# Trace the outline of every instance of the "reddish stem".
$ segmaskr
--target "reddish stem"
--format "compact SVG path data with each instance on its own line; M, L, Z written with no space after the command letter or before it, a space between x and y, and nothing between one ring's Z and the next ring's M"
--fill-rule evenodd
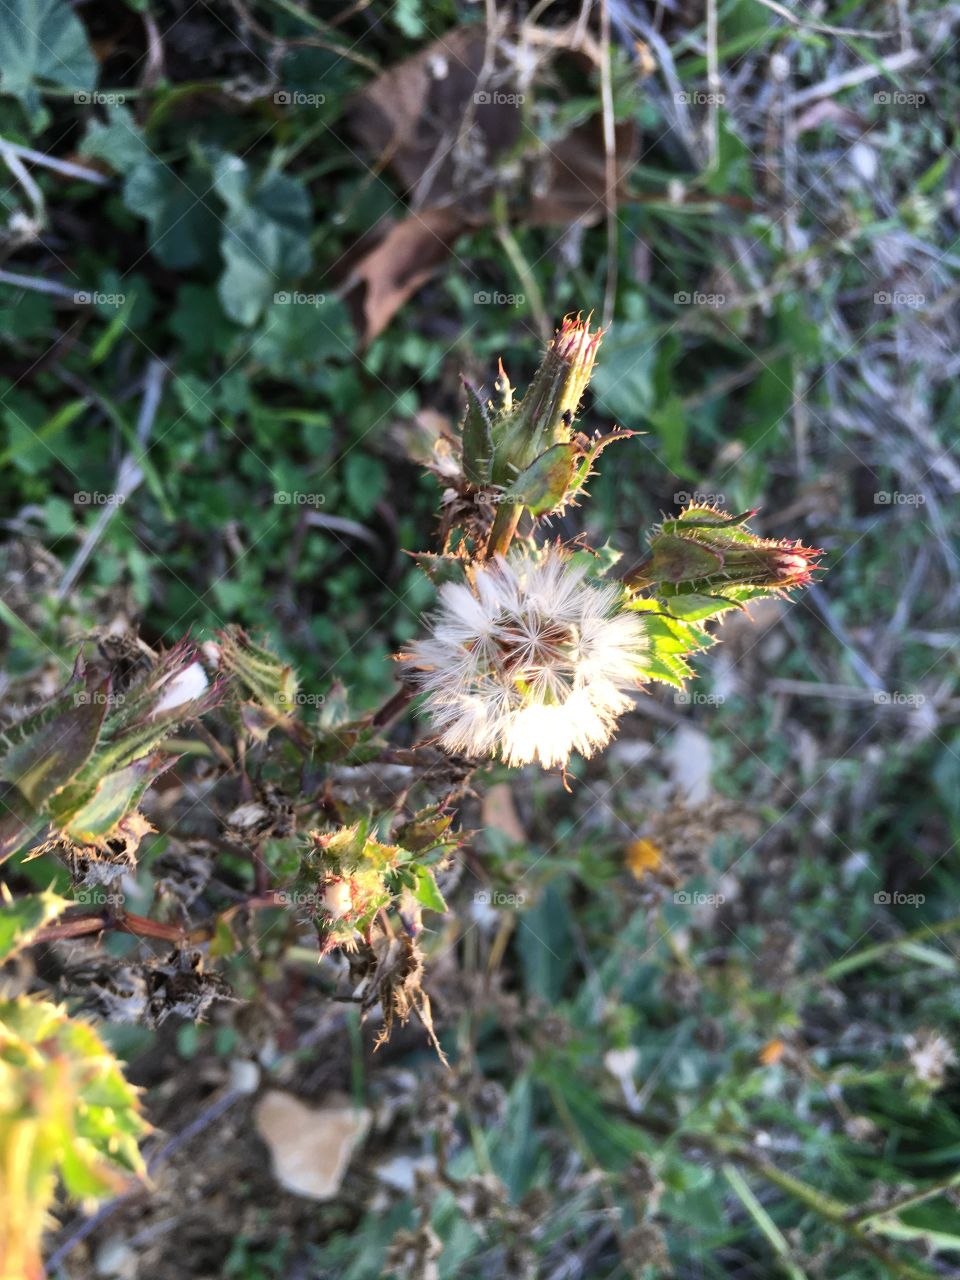
M77 937L113 929L144 937L150 937L177 943L183 941L185 937L183 929L177 926L169 925L132 913L118 915L106 913L97 913L72 916L45 927L35 937L34 942L48 942Z
M384 727L401 714L413 699L415 695L414 690L407 686L402 686L375 712L370 721L372 727L379 728Z
M101 913L94 915L80 915L49 925L38 931L33 940L35 943L48 942L82 936L86 934L103 931L107 926L105 918Z
M114 926L121 931L145 937L150 937L173 942L181 942L185 936L183 929L178 926L164 924L146 917L130 913L124 913L122 917L118 917Z
M33 943L43 943L73 938L113 930L174 943L199 942L213 936L215 925L206 925L189 933L179 926L167 924L134 913L112 914L105 912L72 916L47 926L38 932ZM247 898L222 912L218 918L228 918L242 910L258 910L283 905L282 891L267 890Z

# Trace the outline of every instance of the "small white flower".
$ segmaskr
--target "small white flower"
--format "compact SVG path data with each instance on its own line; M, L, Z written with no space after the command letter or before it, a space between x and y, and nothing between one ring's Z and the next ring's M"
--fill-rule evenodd
M215 670L219 668L222 660L222 651L220 646L216 642L207 640L200 645L200 651L205 661L209 667Z
M192 701L201 696L208 687L209 681L200 663L196 662L174 673L165 680L161 686L161 696L151 712L151 718Z
M941 1032L928 1028L922 1028L917 1033L906 1035L905 1042L910 1063L916 1078L922 1083L937 1090L943 1085L949 1068L957 1064L956 1053L947 1038Z
M321 899L321 904L323 908L332 919L339 920L350 914L353 909L353 904L350 881L343 879L331 879L324 884Z
M641 617L623 609L620 586L587 581L585 569L556 547L536 552L514 552L472 569L470 584L445 584L440 591L440 609L431 622L431 635L413 645L405 660L427 697L426 706L445 749L477 756L499 754L508 765L522 765L537 759L546 768L565 764L573 749L588 757L609 741L619 716L634 704L625 691L636 686L646 642Z
M237 830L244 830L256 826L268 817L268 811L265 806L257 802L247 802L234 809L225 820L227 826Z
M604 1056L604 1064L606 1068L615 1078L632 1080L639 1060L638 1050L632 1045L624 1049L611 1049Z

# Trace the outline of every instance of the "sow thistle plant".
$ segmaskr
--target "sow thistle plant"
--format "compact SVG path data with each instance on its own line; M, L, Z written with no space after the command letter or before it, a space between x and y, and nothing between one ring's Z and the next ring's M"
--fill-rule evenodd
M735 515L695 503L651 532L649 556L620 582L609 578L618 554L591 550L585 543L536 545L536 529L583 496L596 459L609 444L633 436L627 429L590 437L574 429L580 401L590 379L601 338L587 320L566 318L519 404L501 362L497 383L498 403L487 402L466 382L467 407L458 441L438 440L434 472L450 486L443 497L443 555L420 558L428 572L443 583L428 634L402 658L412 685L426 694L425 706L444 749L473 756L499 756L508 765L564 766L573 750L588 757L608 743L619 717L633 705L630 693L652 679L681 686L693 674L685 658L713 642L702 623L726 610L806 584L820 552L799 543L762 539L747 528L751 512Z
M588 436L576 421L602 339L587 320L565 319L523 397L517 396L501 363L490 401L465 382L466 411L457 433L436 438L427 465L443 485L437 550L416 558L437 589L437 605L398 662L399 691L378 711L357 717L337 684L316 699L301 696L297 674L266 640L233 628L156 653L134 636L96 635L86 643L63 690L9 720L0 737L0 853L19 892L0 898L0 960L41 946L55 955L68 1005L54 1005L33 967L7 962L0 1002L0 1278L39 1275L39 1243L58 1174L68 1193L82 1200L110 1193L141 1169L135 1140L146 1130L138 1098L87 1021L91 1013L157 1025L172 1015L198 1018L229 990L220 970L239 966L268 911L285 926L290 945L312 932L325 990L380 1021L380 1040L415 1013L440 1052L423 978L430 937L423 913L445 913L447 873L466 835L455 818L458 801L484 761L565 771L573 753L589 758L606 745L642 688L658 680L680 688L692 675L689 658L713 642L706 623L757 598L785 593L808 582L820 552L797 543L763 539L749 529L748 518L694 503L653 529L642 561L618 576L616 552L554 537L550 520L585 499L587 483L606 447L631 439L629 429ZM156 894L146 915L127 911L122 891L146 857ZM389 742L387 728L418 698L423 735L410 747ZM116 955L96 943L115 930L141 938L140 950ZM89 910L89 886L103 886L102 907ZM53 888L31 893L42 865ZM164 802L150 788L162 776Z

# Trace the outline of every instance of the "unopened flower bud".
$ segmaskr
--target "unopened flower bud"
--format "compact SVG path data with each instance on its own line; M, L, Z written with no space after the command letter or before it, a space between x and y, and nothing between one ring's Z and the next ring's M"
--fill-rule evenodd
M247 707L251 713L245 719L248 729L256 735L266 733L272 726L280 724L290 728L293 723L290 718L297 704L298 679L293 667L267 648L257 644L239 627L231 626L218 634L219 667L234 677L255 706Z
M505 426L503 445L497 451L493 477L494 483L507 484L552 445L569 443L581 400L591 378L598 349L603 335L601 330L591 331L589 316L586 322L568 316L549 345L539 368L519 405Z
M627 578L633 586L659 585L670 593L699 592L716 594L729 586L776 593L807 584L822 552L801 543L760 538L745 526L753 511L734 516L705 506L689 506L676 519L664 521L650 540L650 555Z

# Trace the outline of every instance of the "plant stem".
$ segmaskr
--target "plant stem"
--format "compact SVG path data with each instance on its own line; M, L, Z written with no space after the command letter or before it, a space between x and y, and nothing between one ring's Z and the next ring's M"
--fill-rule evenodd
M61 920L42 929L33 940L37 943L67 939L105 931L112 929L144 937L150 937L177 943L184 941L186 936L179 926L170 925L131 913L116 915L108 913L96 913L80 915Z
M521 281L529 297L536 324L542 340L546 343L551 339L551 325L539 285L509 225L508 214L502 192L498 192L494 201L494 214L496 221L496 233Z
M723 1171L733 1189L757 1225L770 1243L784 1270L790 1280L807 1280L806 1275L794 1261L789 1245L785 1237L756 1197L738 1168L731 1161L723 1164Z
M382 728L402 714L415 695L415 691L408 686L404 685L393 694L372 716L370 721L371 727Z
M505 554L516 532L522 510L522 506L514 504L504 504L499 507L491 531L485 553L485 558L489 559L498 554Z
M862 1247L885 1264L890 1276L903 1280L932 1280L935 1273L915 1267L910 1263L898 1257L875 1239L871 1233L851 1218L853 1207L822 1193L813 1187L762 1158L758 1157L731 1143L730 1153L782 1190L800 1201L820 1217L846 1233Z
M934 1280L936 1273L925 1268L920 1268L899 1257L878 1241L868 1227L861 1224L862 1212L860 1208L828 1195L777 1166L743 1145L740 1141L722 1135L698 1132L683 1135L707 1146L727 1161L735 1161L753 1171L805 1206L823 1220L846 1234L861 1247L883 1263L889 1276L898 1280ZM661 1138L665 1136L660 1126L642 1119L639 1127ZM888 1218L892 1209L888 1208L880 1212ZM629 1116L632 1123L638 1123L637 1116Z
M59 920L38 932L32 943L43 943L73 938L113 930L179 944L204 941L215 934L216 922L188 932L182 928L133 913L116 914L104 912L78 915ZM219 913L217 919L228 919L242 910L265 909L285 905L280 891L268 890L250 896Z
M899 937L867 947L851 955L844 956L812 977L825 981L832 981L869 963L890 953L894 953L907 942L925 940L928 933L936 936L960 929L960 915L946 920L924 925L919 928L905 933Z
M956 1172L946 1178L924 1188L913 1191L885 1207L868 1211L859 1215L853 1220L855 1225L859 1227L872 1220L891 1217L944 1192L960 1183L960 1172Z

